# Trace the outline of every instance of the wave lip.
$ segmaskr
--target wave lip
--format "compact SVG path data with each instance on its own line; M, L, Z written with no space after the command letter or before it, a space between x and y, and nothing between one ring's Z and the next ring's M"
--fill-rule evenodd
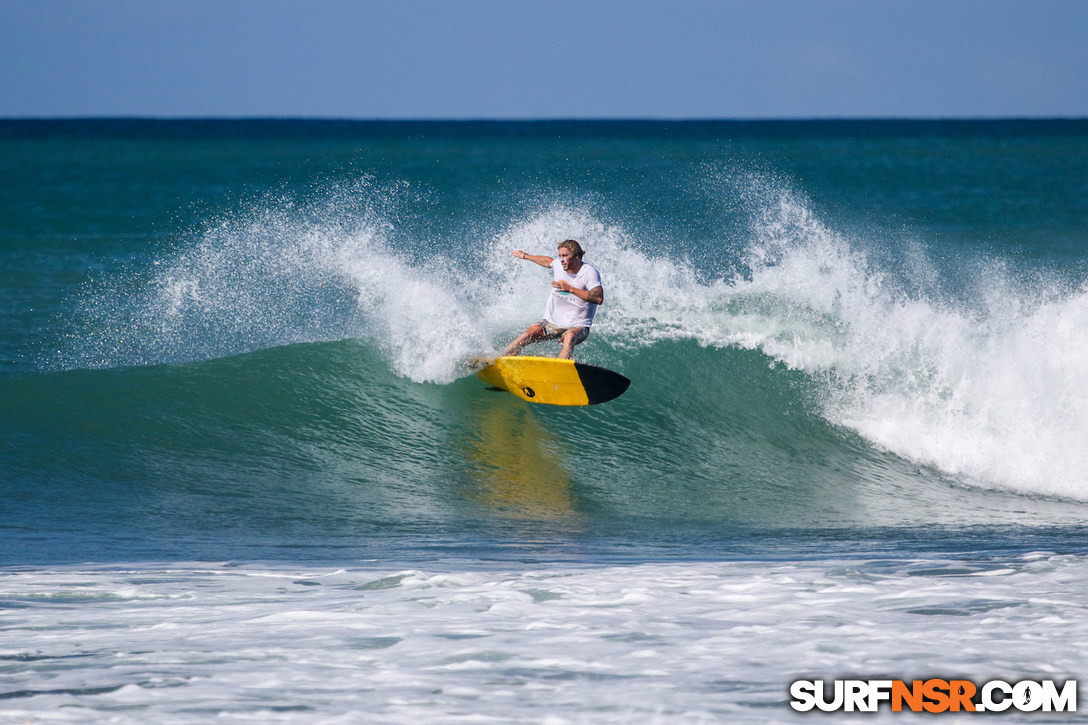
M784 331L793 333L792 341L783 334L757 342L761 350L822 382L824 414L831 422L848 427L879 446L974 484L1038 495L1088 499L1088 448L1084 434L1088 424L1088 290L1053 288L1014 281L1000 270L983 265L964 273L968 281L957 299L928 286L911 288L910 281L879 268L867 253L817 222L802 204L785 196L779 205L780 217L764 227L767 253L754 264L751 279L735 285L735 292L769 297L786 306ZM929 261L910 249L907 268L931 268Z

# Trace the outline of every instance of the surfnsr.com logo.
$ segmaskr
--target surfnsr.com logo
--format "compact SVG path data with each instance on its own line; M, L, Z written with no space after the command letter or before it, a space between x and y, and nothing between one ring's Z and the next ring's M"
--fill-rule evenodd
M934 713L955 712L1002 712L1011 709L1023 712L1077 712L1077 680L1067 680L1059 686L1055 680L1025 680L1014 683L994 679L979 685L967 680L930 679L910 681L877 679L840 679L827 684L822 680L797 680L790 685L790 705L795 710L805 712L815 709L826 712L877 712L882 703L888 703L893 712L909 711Z

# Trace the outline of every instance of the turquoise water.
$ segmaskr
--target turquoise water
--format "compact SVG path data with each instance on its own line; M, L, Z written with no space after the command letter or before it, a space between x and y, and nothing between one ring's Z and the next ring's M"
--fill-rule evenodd
M1077 676L1084 654L1059 646L1087 624L1082 602L1088 507L1088 177L1088 123L1081 121L893 122L395 122L86 120L0 121L0 447L2 600L19 618L3 635L7 714L28 717L66 704L79 720L130 706L137 718L179 723L212 714L305 722L367 710L383 721L443 721L459 716L603 722L789 718L787 684L801 674ZM578 358L620 371L634 382L619 400L585 409L549 409L485 390L463 361L497 351L542 312L549 278L510 250L549 254L566 237L578 238L605 280L606 302ZM88 646L96 622L166 611L184 638L216 625L228 645L202 640L181 656L171 635L132 628ZM296 621L298 669L269 675L277 710L240 695L285 645L286 632L258 624L270 617ZM533 629L602 616L600 626L569 633L585 660L565 663L558 633L548 663L533 662ZM360 646L373 654L358 670L371 695L290 685L294 676L323 681L322 656L350 669ZM957 625L974 644L970 652L924 641L900 659L875 659L896 641ZM829 595L803 616L789 604L813 588ZM717 631L703 661L685 656L706 629ZM449 649L453 630L483 640L478 650ZM1001 655L1007 629L1038 634ZM658 671L637 664L644 646L664 656ZM454 682L442 697L433 693L436 665ZM367 613L372 606L396 623L391 634ZM795 616L810 617L810 639L794 631ZM28 664L81 657L79 668ZM235 683L230 693L210 687L204 677ZM326 610L304 594L331 591ZM87 620L66 635L65 613ZM109 670L107 651L132 671Z

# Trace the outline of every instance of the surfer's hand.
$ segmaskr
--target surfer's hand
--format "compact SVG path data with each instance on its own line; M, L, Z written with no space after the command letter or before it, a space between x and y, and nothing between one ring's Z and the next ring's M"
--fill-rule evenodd
M573 290L572 286L567 282L562 280L552 281L552 286L556 289L565 292L572 292Z
M515 250L511 253L515 258L524 259L528 256L523 250Z

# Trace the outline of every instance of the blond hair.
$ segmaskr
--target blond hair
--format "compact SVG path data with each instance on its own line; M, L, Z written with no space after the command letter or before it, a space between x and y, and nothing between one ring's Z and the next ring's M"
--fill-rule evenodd
M571 255L580 259L584 256L584 251L578 242L572 239L568 239L558 244L558 248L563 249L567 249Z

